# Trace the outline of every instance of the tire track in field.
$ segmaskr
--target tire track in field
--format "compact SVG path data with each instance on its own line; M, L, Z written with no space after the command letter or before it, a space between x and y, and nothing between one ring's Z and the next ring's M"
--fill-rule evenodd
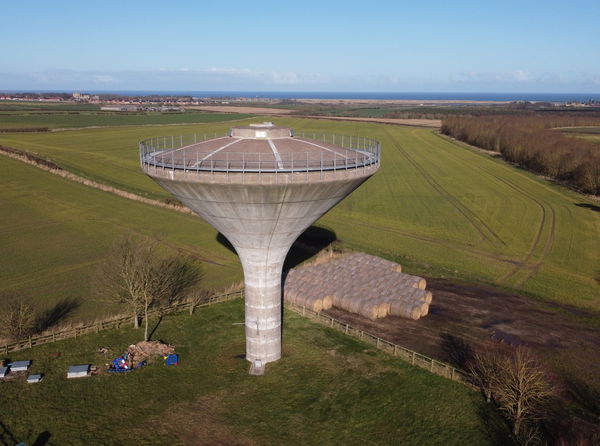
M454 207L476 230L480 234L482 238L492 243L497 241L506 246L506 243L479 217L443 187L419 164L409 155L407 151L403 149L386 127L386 132L393 142L393 145L399 152L409 163L423 178L426 182Z
M540 208L542 215L538 228L528 251L523 259L517 263L512 269L497 280L498 283L504 283L512 278L521 270L526 269L527 271L524 277L517 280L515 284L520 287L538 272L545 259L549 253L554 243L556 228L556 212L553 206L547 202L539 199L524 189L512 182L501 177L482 166L476 165L475 167L509 187L526 198L532 201ZM542 237L547 225L547 220L549 220L549 233L537 262L533 263L531 262L541 243ZM547 213L546 205L549 211ZM460 145L454 144L458 146L462 148Z
M472 218L476 219L494 238L505 246L506 244L494 230L480 217L472 211L455 197L449 194L453 199L469 213L473 216ZM411 135L420 140L423 144L435 149L437 148L427 141L414 131L411 131Z
M398 235L403 237L426 242L447 248L464 252L471 255L485 257L500 262L514 265L516 262L508 258L484 251L478 250L467 246L463 246L447 241L421 235L417 235L410 232L400 230L394 227L378 224L368 223L350 218L345 219L354 226L360 226L369 229L377 230Z

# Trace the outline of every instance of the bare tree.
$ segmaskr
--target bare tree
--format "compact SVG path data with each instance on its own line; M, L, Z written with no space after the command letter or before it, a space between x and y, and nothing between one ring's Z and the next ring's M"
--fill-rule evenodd
M468 362L467 369L470 373L474 383L479 386L487 402L491 402L494 393L494 389L501 375L501 365L503 358L508 354L505 346L495 342L489 342L474 351L471 358Z
M9 303L0 313L0 324L1 334L9 338L17 340L29 335L35 330L36 316L33 305L24 301L16 301L16 300Z
M548 371L534 355L532 351L522 346L514 347L497 343L490 343L475 351L468 368L475 382L482 390L488 402L493 399L512 427L512 433L521 444L533 444L538 438L538 423L544 416L544 407L555 393Z
M118 301L127 305L134 315L134 327L139 328L139 316L143 314L144 324L144 340L148 340L148 334L149 312L153 306L165 306L177 299L191 286L195 284L200 278L200 272L190 257L165 254L156 241L146 238L123 237L115 242L104 262L100 265L96 278L96 292Z
M532 351L522 346L512 349L511 355L504 356L500 363L500 374L494 388L495 399L501 411L503 411L511 422L514 436L525 444L536 435L536 422L543 418L543 407L554 394L554 390L549 378L549 373L534 355Z

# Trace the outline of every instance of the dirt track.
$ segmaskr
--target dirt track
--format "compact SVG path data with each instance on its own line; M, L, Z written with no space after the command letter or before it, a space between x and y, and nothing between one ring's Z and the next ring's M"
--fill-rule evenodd
M588 326L580 319L591 315L584 311L563 305L541 302L529 297L507 292L490 286L468 284L442 279L428 279L427 287L433 294L429 315L416 321L390 316L374 321L334 308L327 310L327 314L408 348L461 367L453 356L452 345L457 339L463 340L468 344L474 346L490 339L494 339L515 345L527 345L539 352L555 367L568 375L579 373L590 382L596 381L600 375L600 361L590 359L600 350L600 329Z

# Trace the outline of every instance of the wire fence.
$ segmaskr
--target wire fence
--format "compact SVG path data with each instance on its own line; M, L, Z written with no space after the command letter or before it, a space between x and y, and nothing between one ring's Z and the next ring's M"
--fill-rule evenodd
M472 386L468 373L443 362L434 359L384 339L320 312L316 312L306 307L289 302L285 302L285 308L338 331L372 345L376 348L392 355L400 358L411 364L448 379ZM22 340L0 346L0 351L5 354L67 339L76 338L89 333L98 333L105 330L118 329L126 325L132 325L133 316L125 316L56 332L49 334L29 337ZM209 297L199 302L188 301L174 304L160 310L154 310L150 315L169 314L187 311L237 299L244 297L244 290L236 291L236 292L221 294Z

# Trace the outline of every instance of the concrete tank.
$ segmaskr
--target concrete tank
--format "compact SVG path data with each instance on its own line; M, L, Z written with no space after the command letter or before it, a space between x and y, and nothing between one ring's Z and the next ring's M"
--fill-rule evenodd
M245 312L246 358L250 361L273 362L281 357L281 326L282 306L281 283L283 263L290 247L301 233L377 171L380 160L380 146L378 142L367 138L354 136L309 134L295 135L292 129L273 126L271 122L232 129L225 135L213 134L159 137L140 142L140 162L145 173L224 235L235 248L243 266L245 286Z

